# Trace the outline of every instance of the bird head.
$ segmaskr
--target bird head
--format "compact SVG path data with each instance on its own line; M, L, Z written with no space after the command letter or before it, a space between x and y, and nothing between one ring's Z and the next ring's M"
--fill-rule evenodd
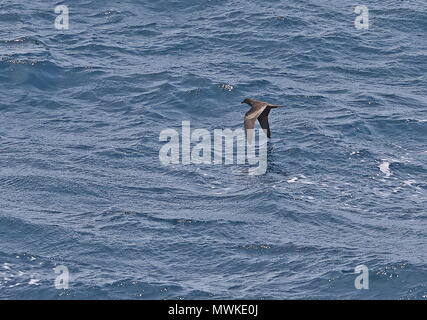
M245 103L250 105L251 99L245 98L247 99L245 99L241 102L242 104Z

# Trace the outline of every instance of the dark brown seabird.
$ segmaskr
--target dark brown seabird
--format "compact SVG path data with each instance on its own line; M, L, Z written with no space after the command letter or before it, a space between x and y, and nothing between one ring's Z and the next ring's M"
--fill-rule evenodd
M268 138L271 138L271 133L268 118L269 113L272 108L279 108L284 106L273 105L266 102L259 101L247 98L240 103L245 103L251 106L251 108L245 115L244 122L245 132L248 137L248 130L252 129L253 130L255 126L256 119L258 119L262 129L266 132Z

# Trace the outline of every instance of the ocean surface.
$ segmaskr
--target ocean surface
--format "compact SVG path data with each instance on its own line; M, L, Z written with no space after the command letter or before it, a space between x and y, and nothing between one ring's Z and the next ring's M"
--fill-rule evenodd
M125 1L101 0L45 1L1 0L0 13L0 299L423 299L427 299L427 8L425 0L400 1L240 0L193 0ZM164 165L159 161L160 133L167 128L180 131L182 121L191 121L192 129L241 129L248 106L239 103L247 97L287 106L270 112L272 138L268 144L268 167L265 175L253 176L244 173L248 166L217 164ZM57 30L54 25L56 5L69 6L69 30ZM369 29L355 28L355 6L364 4L369 10ZM369 289L355 289L356 267L364 264L368 269ZM54 287L58 265L69 269L69 289Z

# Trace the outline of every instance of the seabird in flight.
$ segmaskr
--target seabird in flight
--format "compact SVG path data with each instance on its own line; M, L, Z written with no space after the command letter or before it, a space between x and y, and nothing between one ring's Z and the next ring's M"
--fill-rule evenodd
M283 106L274 105L264 102L247 98L240 103L245 103L251 106L251 108L245 115L244 124L246 135L248 139L248 143L251 144L252 138L251 134L248 135L248 130L254 129L257 118L262 128L269 138L271 137L271 133L269 125L268 118L269 113L272 108L278 108Z

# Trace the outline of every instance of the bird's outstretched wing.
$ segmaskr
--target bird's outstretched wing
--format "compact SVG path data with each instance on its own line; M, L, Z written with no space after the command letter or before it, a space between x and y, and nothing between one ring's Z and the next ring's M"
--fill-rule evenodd
M266 109L267 105L266 103L261 103L263 104L259 104L253 105L251 109L245 114L244 123L245 130L248 143L249 145L252 142L253 130L255 126L255 123L257 119L263 112Z
M259 115L258 120L259 122L261 127L267 135L268 138L271 138L271 133L268 120L268 116L272 107L269 106L264 109L264 111Z

